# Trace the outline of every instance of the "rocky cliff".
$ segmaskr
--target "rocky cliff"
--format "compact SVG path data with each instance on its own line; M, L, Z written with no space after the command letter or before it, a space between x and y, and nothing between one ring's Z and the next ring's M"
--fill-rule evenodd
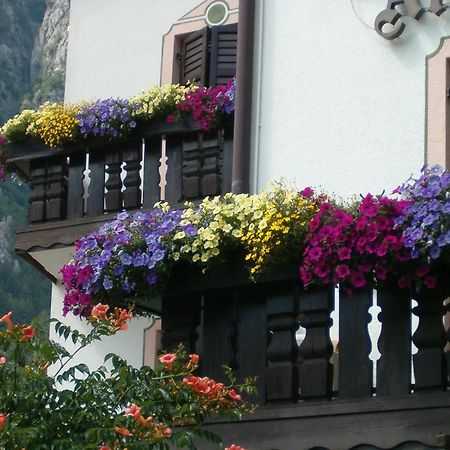
M56 0L49 4L47 8L41 25L35 41L31 57L31 81L32 85L31 104L38 105L46 101L62 101L64 98L64 87L69 20L70 0Z
M31 88L31 57L36 37L44 15L46 7L45 0L0 0L0 121L2 122L17 112L25 93L30 92Z
M21 110L21 105L34 107L45 101L63 100L64 82L70 0L0 0L0 124ZM48 315L50 300L50 283L39 273L14 253L14 229L27 223L27 216L29 187L9 182L0 183L0 316L10 310L14 310L14 317L19 321L27 321L39 314Z

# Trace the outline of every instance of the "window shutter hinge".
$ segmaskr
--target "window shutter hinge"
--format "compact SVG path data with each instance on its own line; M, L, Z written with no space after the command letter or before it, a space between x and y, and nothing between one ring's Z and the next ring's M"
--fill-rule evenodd
M176 59L179 61L181 61L183 57L183 54L179 52L177 52L176 55Z

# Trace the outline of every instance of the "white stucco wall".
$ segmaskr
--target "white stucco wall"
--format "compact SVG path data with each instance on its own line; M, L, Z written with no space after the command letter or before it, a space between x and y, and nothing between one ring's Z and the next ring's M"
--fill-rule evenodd
M425 110L425 57L438 48L441 37L450 34L450 10L439 18L427 12L420 21L405 17L406 29L400 38L394 41L383 40L372 28L375 16L386 7L387 0L344 0L337 2L314 2L303 0L259 0L256 40L257 62L255 69L256 90L252 181L253 189L259 191L271 180L283 177L296 180L298 186L323 186L326 190L345 196L367 192L380 193L385 189L389 191L422 167L424 159Z
M128 97L159 83L160 79L162 46L162 37L178 19L200 3L200 0L134 0L130 1L118 0L71 0L68 49L67 59L65 101L70 102L110 97Z
M142 367L144 360L144 330L151 325L151 320L144 318L134 318L128 324L128 330L119 332L113 336L105 337L103 341L97 341L88 347L79 352L75 357L71 365L75 365L81 363L87 364L90 369L94 370L103 364L104 358L108 353L114 353L127 360L127 362L135 367ZM91 325L86 322L70 314L65 317L62 316L62 310L64 293L64 289L59 282L58 284L52 284L51 317L58 319L67 325L77 329L84 334L88 334L92 329ZM72 352L75 348L71 340L65 341L57 336L53 324L50 328L50 339L58 341ZM50 373L54 373L59 367L55 366L50 369Z

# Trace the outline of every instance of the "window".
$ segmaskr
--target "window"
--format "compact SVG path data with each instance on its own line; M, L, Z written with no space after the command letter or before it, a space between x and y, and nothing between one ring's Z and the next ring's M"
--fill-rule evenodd
M225 83L236 74L237 44L237 23L226 25L209 27L184 35L180 38L179 51L177 54L180 69L179 74L179 79L174 81L186 84L190 79L203 86L212 86Z

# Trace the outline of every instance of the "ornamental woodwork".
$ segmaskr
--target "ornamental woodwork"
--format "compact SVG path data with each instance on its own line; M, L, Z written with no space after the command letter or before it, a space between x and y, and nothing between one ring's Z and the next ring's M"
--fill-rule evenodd
M296 311L298 304L298 297L297 286L288 287L279 289L279 292L270 292L267 296L267 333L268 337L267 358L266 383L267 403L285 401L293 402L297 401L298 395L298 369L296 363L298 351L295 334L297 328L296 317Z
M424 289L416 294L416 298L418 306L413 309L414 314L418 317L419 321L418 327L413 336L413 341L418 350L413 359L416 391L431 390L441 390L445 389L447 385L446 364L444 352L444 348L446 341L445 330L443 326L443 315L445 311L443 304L445 297L445 291L439 287L431 290Z
M123 160L125 164L126 175L123 183L124 187L123 196L123 209L133 209L141 207L141 198L142 194L141 187L141 180L140 173L142 157L142 147L141 143L137 143L136 145L123 151Z
M411 389L411 305L410 294L408 290L391 287L379 289L377 295L378 305L382 311L378 316L382 325L381 334L378 342L378 346L381 356L377 363L377 386L376 390L377 396L400 395L409 394Z
M331 398L333 382L333 367L330 361L333 351L333 347L329 333L332 320L329 316L334 308L334 290L319 289L303 292L299 301L300 324L306 331L305 337L299 348L299 353L301 357L299 361L299 374L300 394L302 399L322 399Z
M370 397L372 393L373 364L369 357L371 350L371 343L368 331L369 314L368 311L372 304L372 290L363 290L359 291L355 291L350 295L340 290L339 302L339 398L355 398Z
M122 209L122 195L121 191L122 187L121 172L122 159L119 152L115 151L111 151L106 153L105 154L105 170L107 177L105 184L105 210L109 212L112 211L118 211Z

